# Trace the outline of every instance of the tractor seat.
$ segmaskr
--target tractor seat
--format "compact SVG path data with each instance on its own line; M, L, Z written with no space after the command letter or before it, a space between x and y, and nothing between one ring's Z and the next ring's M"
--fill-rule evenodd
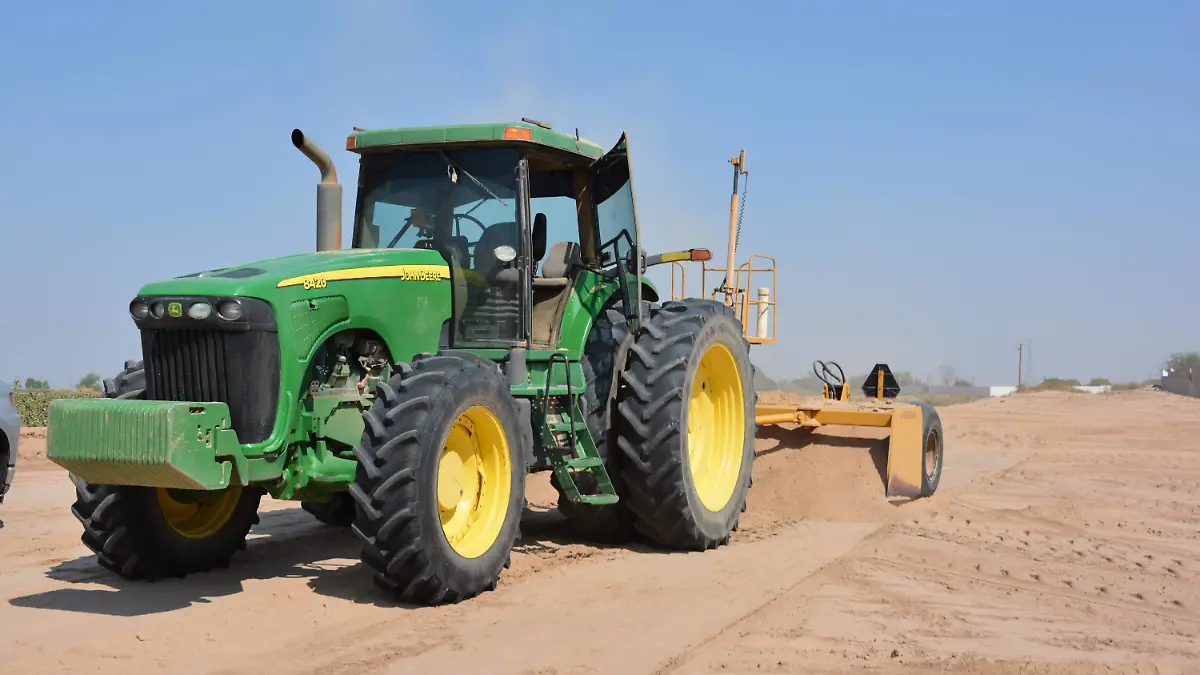
M519 231L515 222L500 222L487 227L476 243L474 254L474 271L493 282L509 285L517 283L519 279L519 272L515 267L504 268L502 264L495 256L494 249L502 245L508 245L520 251L519 236Z
M544 262L542 263L541 276L533 278L533 288L538 289L547 289L564 288L569 284L570 264L571 260L578 257L578 244L571 242L556 242L551 247Z

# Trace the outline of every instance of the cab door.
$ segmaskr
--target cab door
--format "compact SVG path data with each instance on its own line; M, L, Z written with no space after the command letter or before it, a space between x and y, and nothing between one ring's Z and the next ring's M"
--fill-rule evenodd
M593 164L590 170L591 191L593 196L594 233L598 266L617 277L625 314L635 331L641 324L641 286L639 282L642 254L627 134L623 133L612 149Z

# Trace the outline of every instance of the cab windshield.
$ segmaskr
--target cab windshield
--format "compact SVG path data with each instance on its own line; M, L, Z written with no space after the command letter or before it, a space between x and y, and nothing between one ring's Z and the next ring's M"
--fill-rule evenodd
M414 248L422 240L450 243L461 236L472 249L487 229L498 225L516 229L517 213L516 206L518 153L513 149L487 149L401 153L364 156L361 167L359 206L355 224L354 243L355 248Z
M518 223L518 184L520 153L512 148L479 149L388 153L363 156L353 239L354 248L425 248L439 251L451 266L454 301L454 343L461 346L509 344L520 337L521 238Z

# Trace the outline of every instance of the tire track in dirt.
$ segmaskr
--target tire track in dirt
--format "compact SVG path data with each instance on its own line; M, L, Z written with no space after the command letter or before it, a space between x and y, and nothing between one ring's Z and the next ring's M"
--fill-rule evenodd
M992 438L998 428L1028 440L1035 453L1018 465L949 494L940 493L903 518L890 523L827 569L691 655L679 672L799 671L817 673L1200 673L1200 592L1190 562L1200 558L1194 509L1198 493L1191 487L1200 477L1200 402L1145 392L1124 395L1025 395L950 408L942 413L954 447L965 448L978 441L972 430L985 429Z
M1200 403L1140 392L1127 396L1021 396L942 409L949 450L939 495L897 508L883 499L879 440L772 428L761 434L748 510L731 546L701 554L669 553L638 547L600 547L573 540L544 508L546 495L529 495L535 508L497 591L451 607L411 608L385 603L359 562L353 536L319 525L290 504L270 503L245 553L227 570L153 584L127 584L97 569L69 512L72 489L64 474L48 467L18 474L18 485L0 513L0 622L7 630L0 657L15 672L168 670L177 673L239 672L340 673L467 671L508 673L679 672L786 670L813 672L1091 673L1100 667L1168 669L1197 653L1197 512L1200 492Z

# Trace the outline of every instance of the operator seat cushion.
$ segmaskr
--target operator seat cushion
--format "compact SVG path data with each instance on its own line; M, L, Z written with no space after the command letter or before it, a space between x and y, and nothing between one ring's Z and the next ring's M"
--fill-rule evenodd
M571 242L557 242L551 248L542 266L542 276L533 278L532 343L541 346L552 345L570 289L571 261L578 257L578 244Z
M571 242L556 242L551 248L543 264L541 277L534 278L533 282L534 288L562 288L568 284L571 267L571 260L578 257L578 244Z

